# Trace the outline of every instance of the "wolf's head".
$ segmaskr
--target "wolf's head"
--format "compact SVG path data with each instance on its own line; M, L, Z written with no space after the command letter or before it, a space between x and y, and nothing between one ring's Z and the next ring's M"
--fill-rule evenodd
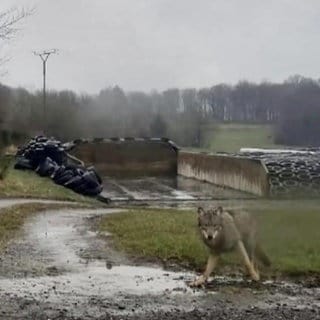
M198 225L201 233L206 243L210 246L214 245L220 242L222 238L223 234L223 226L222 219L223 207L217 207L206 211L200 206L197 211L198 211Z

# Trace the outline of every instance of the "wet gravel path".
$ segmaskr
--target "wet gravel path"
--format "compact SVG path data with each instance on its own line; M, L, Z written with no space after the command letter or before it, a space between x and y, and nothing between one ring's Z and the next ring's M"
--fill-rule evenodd
M107 245L108 241L91 230L90 221L99 215L113 213L118 209L75 209L46 211L30 218L25 225L23 235L18 239L12 242L0 257L0 319L176 319L320 319L320 290L316 284L310 288L294 284L269 282L262 284L254 284L237 279L215 278L208 286L207 290L192 290L186 285L186 281L190 280L196 275L187 271L174 272L162 269L155 265L137 265ZM0 207L14 204L0 201Z

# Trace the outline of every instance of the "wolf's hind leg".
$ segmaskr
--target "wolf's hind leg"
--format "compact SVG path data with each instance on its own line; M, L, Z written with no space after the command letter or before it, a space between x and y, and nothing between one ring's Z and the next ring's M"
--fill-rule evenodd
M249 258L253 267L256 272L259 278L259 271L258 267L257 258L255 254L255 251L256 243L253 241L246 246L244 247L246 248L249 255Z
M253 265L252 261L250 261L247 251L242 241L240 239L237 244L238 250L243 260L243 262L249 273L252 279L256 281L259 281L260 279L259 273L256 271Z
M207 280L215 268L218 262L219 258L219 256L217 255L210 254L208 258L208 259L205 271L204 272L201 276L196 279L189 284L192 287L197 287L203 285Z

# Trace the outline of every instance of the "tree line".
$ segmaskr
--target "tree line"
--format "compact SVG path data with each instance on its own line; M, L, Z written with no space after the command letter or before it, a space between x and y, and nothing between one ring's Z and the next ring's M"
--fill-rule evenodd
M292 145L319 145L320 129L320 81L298 76L292 76L282 83L263 82L258 84L245 81L241 81L235 85L219 84L209 88L169 89L162 92L126 92L117 86L103 89L96 95L82 95L69 91L48 91L47 96L46 118L44 117L42 101L42 91L30 92L22 88L11 88L0 84L0 127L1 131L31 135L38 134L44 127L46 133L63 140L67 140L82 137L107 137L118 136L125 137L132 136L137 137L166 136L183 146L200 147L204 144L203 127L223 122L230 122L274 124L277 143Z

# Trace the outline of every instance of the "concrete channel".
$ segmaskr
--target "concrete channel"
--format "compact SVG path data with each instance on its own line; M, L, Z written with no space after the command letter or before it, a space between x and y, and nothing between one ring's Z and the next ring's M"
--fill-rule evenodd
M256 197L251 194L228 188L221 187L208 183L193 179L180 176L174 177L143 177L127 179L123 179L111 177L104 177L104 190L102 194L103 197L109 198L113 201L123 202L130 201L165 202L180 203L178 202L187 201L221 200L232 199L255 199Z

